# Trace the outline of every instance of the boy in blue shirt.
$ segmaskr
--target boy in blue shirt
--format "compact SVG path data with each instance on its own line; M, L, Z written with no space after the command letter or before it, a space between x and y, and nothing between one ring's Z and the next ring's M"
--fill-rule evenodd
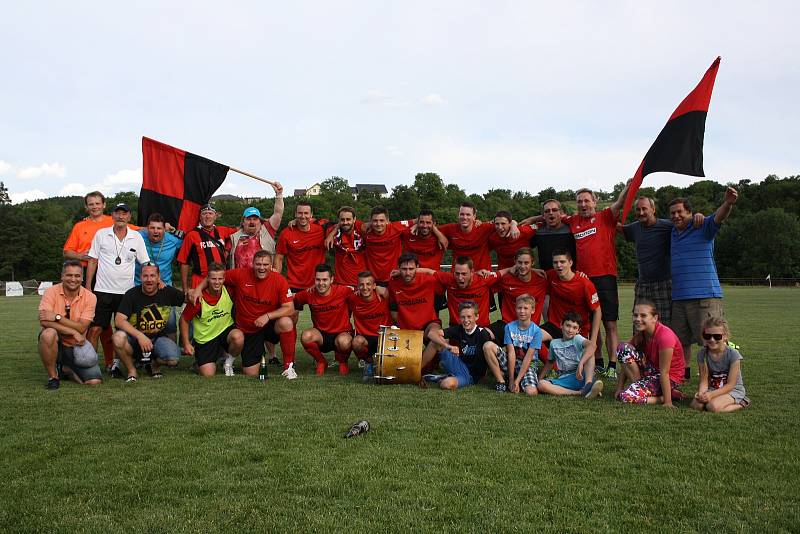
M556 395L580 395L588 399L597 397L603 389L603 382L594 378L595 365L594 360L595 342L580 335L582 320L581 316L574 312L568 312L564 314L561 326L562 330L562 338L550 341L550 356L542 372L544 376L549 371L555 360L558 370L558 377L553 379L543 379L539 384L538 389L540 393Z
M485 345L484 352L487 363L496 380L495 390L499 392L509 391L517 394L521 389L527 394L532 396L538 394L537 387L538 380L534 361L543 340L549 341L552 337L531 321L531 316L535 307L535 299L526 293L516 299L517 320L505 325L503 344L506 348L502 348L496 343L489 342ZM505 378L508 374L508 385Z

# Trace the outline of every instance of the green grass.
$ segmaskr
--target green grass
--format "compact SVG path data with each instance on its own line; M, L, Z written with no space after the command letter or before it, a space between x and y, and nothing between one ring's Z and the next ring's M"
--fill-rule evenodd
M743 373L752 407L731 415L696 413L683 406L675 412L658 407L623 406L607 397L590 403L575 399L497 395L485 385L453 393L407 386L362 386L356 367L348 378L312 376L311 358L298 349L300 379L290 383L274 375L265 385L244 377L203 379L187 371L188 359L161 381L142 380L135 385L110 380L95 389L66 383L55 393L43 389L46 378L35 350L37 298L0 299L0 455L0 531L330 531L351 530L548 531L631 530L682 531L798 531L800 524L798 436L798 352L793 340L800 326L796 289L726 288L726 312L744 357ZM363 417L373 425L369 433L348 441L342 437L350 424ZM621 288L622 310L630 309L632 288ZM630 321L621 321L621 331L630 332ZM686 390L696 389L696 377Z

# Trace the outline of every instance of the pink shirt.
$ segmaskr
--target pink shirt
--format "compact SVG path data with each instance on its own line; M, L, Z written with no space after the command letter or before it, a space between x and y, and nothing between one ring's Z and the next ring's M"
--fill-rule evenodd
M645 343L645 348L644 353L647 360L655 369L659 369L659 350L672 348L673 350L669 373L670 380L678 384L682 383L684 379L684 353L679 339L675 333L668 327L658 322L653 337Z

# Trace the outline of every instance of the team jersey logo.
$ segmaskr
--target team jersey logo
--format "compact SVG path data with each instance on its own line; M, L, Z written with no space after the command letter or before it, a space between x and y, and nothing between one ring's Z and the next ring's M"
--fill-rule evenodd
M594 227L581 232L574 233L574 237L577 241L577 239L582 239L589 236L593 235L597 233L597 229L598 228Z

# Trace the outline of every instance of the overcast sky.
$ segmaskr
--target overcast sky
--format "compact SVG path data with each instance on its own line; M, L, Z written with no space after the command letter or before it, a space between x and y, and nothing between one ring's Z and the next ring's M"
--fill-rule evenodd
M589 186L607 190L632 174L677 104L694 87L717 55L723 56L708 116L704 149L706 176L719 182L800 174L798 140L800 73L797 2L533 2L407 1L399 2L5 2L0 19L0 54L3 76L0 85L0 174L14 201L58 195L139 190L141 183L141 139L143 135L280 182L290 191L336 175L355 183L411 184L417 172L435 172L473 194L499 187L536 193L549 186L561 189ZM271 196L269 187L231 173L219 192ZM694 178L659 173L646 178L646 185L689 184Z

